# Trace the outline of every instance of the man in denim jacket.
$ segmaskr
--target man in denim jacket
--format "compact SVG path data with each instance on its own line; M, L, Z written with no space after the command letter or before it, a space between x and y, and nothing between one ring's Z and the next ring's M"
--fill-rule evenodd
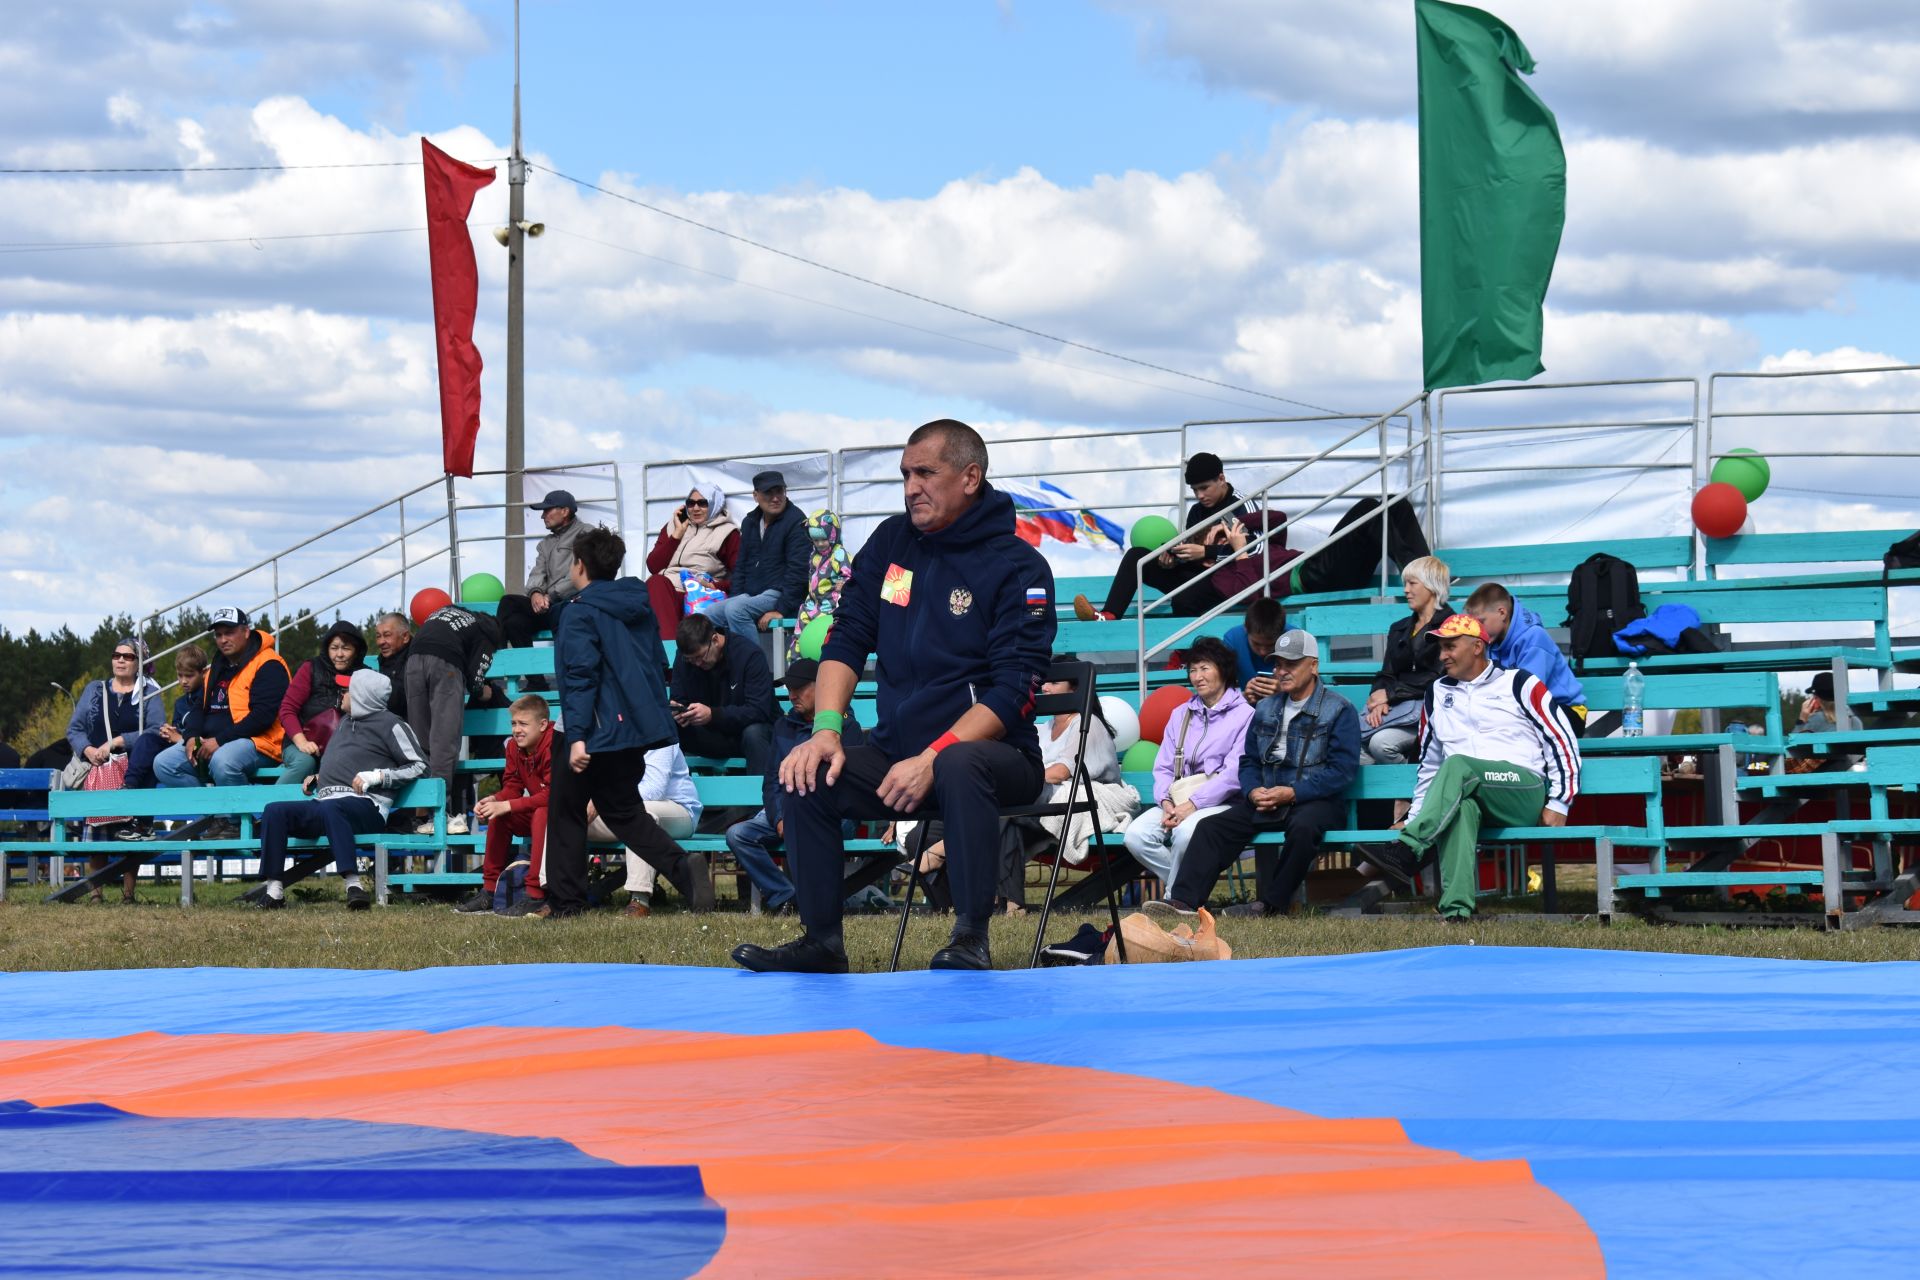
M1359 768L1360 724L1355 706L1317 680L1318 648L1315 637L1297 628L1282 635L1274 650L1277 696L1263 698L1248 729L1240 765L1241 794L1225 810L1198 823L1167 897L1147 907L1154 915L1190 915L1206 901L1220 875L1238 858L1256 831L1283 830L1285 845L1262 844L1255 847L1257 898L1227 909L1227 914L1258 916L1284 913L1318 853L1322 835L1344 815L1343 797Z

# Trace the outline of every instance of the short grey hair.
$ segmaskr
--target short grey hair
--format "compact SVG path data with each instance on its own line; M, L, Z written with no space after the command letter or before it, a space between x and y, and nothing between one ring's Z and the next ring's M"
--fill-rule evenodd
M410 633L412 629L412 621L405 614L396 611L384 613L378 616L375 621L377 626L386 623L392 623L396 625L404 632Z
M950 465L962 470L971 465L978 465L984 477L988 469L988 452L984 440L973 427L954 419L939 419L923 424L912 433L907 442L908 447L930 440L938 440L942 459Z
M1428 555L1411 560L1402 570L1402 578L1419 582L1434 595L1436 606L1448 604L1451 576L1449 566L1436 556Z

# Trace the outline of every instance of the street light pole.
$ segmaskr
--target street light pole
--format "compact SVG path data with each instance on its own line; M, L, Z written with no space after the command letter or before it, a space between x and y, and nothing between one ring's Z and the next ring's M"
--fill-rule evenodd
M512 147L509 163L508 274L504 528L506 591L521 594L525 584L524 503L524 392L523 369L525 211L526 164L522 155L520 89L520 4L515 0L515 36Z

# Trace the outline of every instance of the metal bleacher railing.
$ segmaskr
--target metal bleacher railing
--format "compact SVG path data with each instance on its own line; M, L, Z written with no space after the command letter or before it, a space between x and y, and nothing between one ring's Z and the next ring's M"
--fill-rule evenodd
M543 534L535 518L519 533L480 532L472 513L495 513L487 528L498 527L505 504L478 495L483 482L492 490L504 471L480 471L469 481L447 476L425 482L275 552L151 613L140 622L143 635L182 610L243 600L248 611L275 632L363 599L376 608L403 607L415 589L436 585L456 596L466 572L500 567L498 548L511 539L536 540ZM541 484L574 488L586 516L622 524L624 496L619 463L606 461L563 464L526 471L530 497ZM151 655L158 661L196 641L190 636ZM463 531L461 515L470 516Z

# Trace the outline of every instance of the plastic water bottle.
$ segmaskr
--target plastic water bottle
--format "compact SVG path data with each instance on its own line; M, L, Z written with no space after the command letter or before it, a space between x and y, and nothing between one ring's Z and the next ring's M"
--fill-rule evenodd
M1624 737L1639 737L1643 735L1644 678L1635 661L1630 663L1623 680L1624 694L1621 732Z

